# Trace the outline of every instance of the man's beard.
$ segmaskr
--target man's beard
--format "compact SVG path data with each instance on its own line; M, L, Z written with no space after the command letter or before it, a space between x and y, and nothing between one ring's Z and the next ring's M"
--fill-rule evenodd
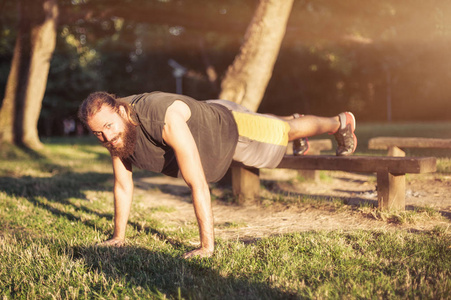
M124 131L120 133L110 141L102 143L109 151L111 155L117 157L122 158L126 158L132 155L134 151L135 146L137 137L136 130L135 126L130 123L131 122L124 121L125 127ZM122 139L122 146L116 146L112 145L117 139Z

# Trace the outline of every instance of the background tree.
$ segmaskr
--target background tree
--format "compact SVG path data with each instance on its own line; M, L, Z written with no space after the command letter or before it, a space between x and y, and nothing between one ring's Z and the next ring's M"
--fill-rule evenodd
M228 69L226 74L221 84L222 89L219 98L233 101L242 105L254 111L258 109L268 83L271 77L274 64L277 58L282 40L284 36L288 19L293 4L293 0L278 1L279 0L260 0L260 2L254 16L246 32L245 38L239 53L232 64Z
M56 37L56 27L58 12L56 0L17 0L19 20L19 25L10 72L8 78L5 95L0 112L0 136L4 141L11 142L33 149L38 149L42 147L38 134L37 125L46 86L51 57L55 47Z

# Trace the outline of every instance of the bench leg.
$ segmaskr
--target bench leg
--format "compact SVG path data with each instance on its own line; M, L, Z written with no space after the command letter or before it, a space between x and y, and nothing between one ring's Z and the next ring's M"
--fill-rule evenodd
M259 169L253 168L236 167L232 167L232 188L233 194L236 198L239 205L249 201L259 200L260 188Z
M297 174L305 180L308 181L312 181L316 182L319 181L320 175L319 177L319 172L316 170L299 170Z
M300 169L302 170L298 170L298 175L308 181L315 181L315 182L319 181L319 172L316 170L304 170ZM320 153L320 151L316 149L312 148L313 149L310 149L307 155L319 155Z
M404 157L406 156L404 151L398 147L394 146L390 146L388 149L388 151L387 155L389 156L400 157Z
M385 171L377 172L377 184L378 204L378 208L382 210L405 210L405 174L392 174Z

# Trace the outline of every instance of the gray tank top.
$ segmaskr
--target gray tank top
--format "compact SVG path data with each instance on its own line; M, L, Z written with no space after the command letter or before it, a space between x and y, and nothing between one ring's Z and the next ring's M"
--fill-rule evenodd
M152 92L118 99L130 104L136 113L139 124L137 128L137 140L134 152L128 159L134 165L139 168L160 173L174 177L180 177L180 172L173 149L164 142L162 135L166 110L174 101L179 100L187 104L191 111L191 116L187 123L197 145L205 175L208 182L216 182L224 176L231 163L238 140L238 130L232 114L227 108L221 105L199 101L187 96L160 92Z

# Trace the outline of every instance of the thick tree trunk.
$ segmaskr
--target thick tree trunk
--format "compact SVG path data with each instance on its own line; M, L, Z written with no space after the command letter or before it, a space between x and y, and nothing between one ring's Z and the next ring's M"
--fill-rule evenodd
M20 39L17 38L16 40L12 62L10 71L8 77L5 94L0 111L0 141L11 143L15 142L14 141L14 132L13 128L15 112L15 101L18 87L19 63L21 50Z
M2 133L0 137L6 141L12 141L19 145L38 150L42 145L38 136L37 125L47 81L50 62L56 43L56 31L58 10L56 0L23 0L19 3L20 23L10 73L8 79L4 101L0 112L0 116L9 116L2 120Z
M233 63L229 68L221 84L221 92L218 98L229 100L241 104L254 111L258 109L267 86L272 74L273 68L278 55L281 43L285 33L288 18L293 4L293 0L261 0L255 14L246 32L245 40L240 50Z

